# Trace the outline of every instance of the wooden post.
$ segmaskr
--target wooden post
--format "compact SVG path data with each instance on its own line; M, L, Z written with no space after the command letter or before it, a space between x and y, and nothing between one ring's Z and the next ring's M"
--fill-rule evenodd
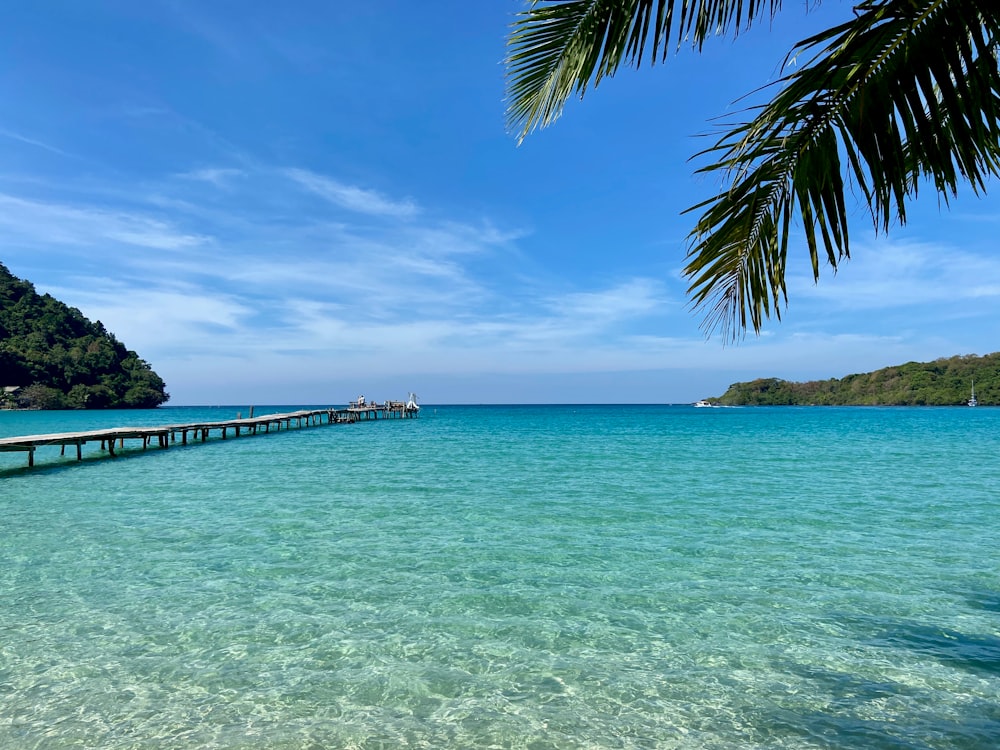
M82 443L79 441L77 441L76 446L76 453L77 461L82 461Z
M31 445L28 449L28 467L31 468L34 466L34 457L35 447Z

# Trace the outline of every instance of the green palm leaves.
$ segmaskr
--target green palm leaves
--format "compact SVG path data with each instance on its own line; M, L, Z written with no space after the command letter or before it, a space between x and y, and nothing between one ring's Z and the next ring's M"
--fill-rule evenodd
M886 231L893 221L906 222L906 202L929 184L947 201L963 182L980 192L1000 165L1000 76L997 53L1000 42L1000 4L992 0L868 0L855 6L853 20L798 43L789 55L808 61L778 82L771 102L750 112L753 119L730 127L704 154L715 161L702 172L720 172L729 186L716 196L687 210L702 212L690 235L686 270L694 307L706 310L705 328L733 339L760 327L771 314L779 318L786 296L785 263L793 223L801 227L816 279L822 257L834 268L850 254L845 189L853 185L867 201L876 230ZM698 49L709 35L736 31L781 9L776 0L553 0L536 2L518 17L510 38L508 120L521 136L556 119L568 97L612 73L624 62L638 66L648 48L651 60L664 57L670 44L688 40Z

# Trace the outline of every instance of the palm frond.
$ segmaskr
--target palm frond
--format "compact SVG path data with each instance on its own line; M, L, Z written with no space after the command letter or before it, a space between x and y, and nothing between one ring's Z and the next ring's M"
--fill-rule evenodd
M921 184L928 180L946 201L964 181L979 193L990 176L1000 173L1000 73L997 66L1000 37L1000 6L993 0L866 0L855 8L855 19L799 43L791 54L815 54L807 64L779 82L780 90L750 121L733 127L704 153L718 160L700 172L721 172L731 180L731 187L688 211L704 210L691 234L686 271L695 308L709 308L704 327L733 339L751 328L758 333L765 317L780 316L780 304L787 301L784 272L792 218L800 219L815 279L819 279L821 251L832 268L850 255L842 159L846 161L847 173L868 202L876 231L887 231L892 222L906 223L906 203L915 197Z
M613 75L623 62L639 67L648 49L650 63L666 61L672 36L678 46L686 39L699 51L708 37L746 28L762 15L774 16L780 8L782 0L534 0L528 8L517 15L508 42L509 52L506 59L508 82L507 126L522 139L536 127L544 127L558 118L567 100L574 94L582 96L590 85L596 86L602 78Z

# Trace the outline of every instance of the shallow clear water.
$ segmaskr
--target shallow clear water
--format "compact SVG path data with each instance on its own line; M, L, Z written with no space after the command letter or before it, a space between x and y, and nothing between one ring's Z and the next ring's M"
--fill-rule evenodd
M36 469L26 472L24 454L0 455L0 748L326 748L455 747L548 748L995 748L1000 739L1000 410L853 408L700 409L656 406L527 407L425 407L417 420L317 427L107 458L60 459L58 448L40 450ZM102 414L0 413L0 436L205 419L205 409ZM235 409L208 411L208 419L233 418Z

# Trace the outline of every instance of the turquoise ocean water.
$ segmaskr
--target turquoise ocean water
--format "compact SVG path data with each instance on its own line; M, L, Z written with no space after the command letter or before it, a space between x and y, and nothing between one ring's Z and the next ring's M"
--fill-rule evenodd
M1000 409L787 408L707 409L661 406L424 407L418 420L317 427L77 462L50 449L26 472L24 454L0 454L0 748L835 748L940 749L1000 747ZM125 413L0 413L0 436L236 416L236 407L219 410L175 408Z

